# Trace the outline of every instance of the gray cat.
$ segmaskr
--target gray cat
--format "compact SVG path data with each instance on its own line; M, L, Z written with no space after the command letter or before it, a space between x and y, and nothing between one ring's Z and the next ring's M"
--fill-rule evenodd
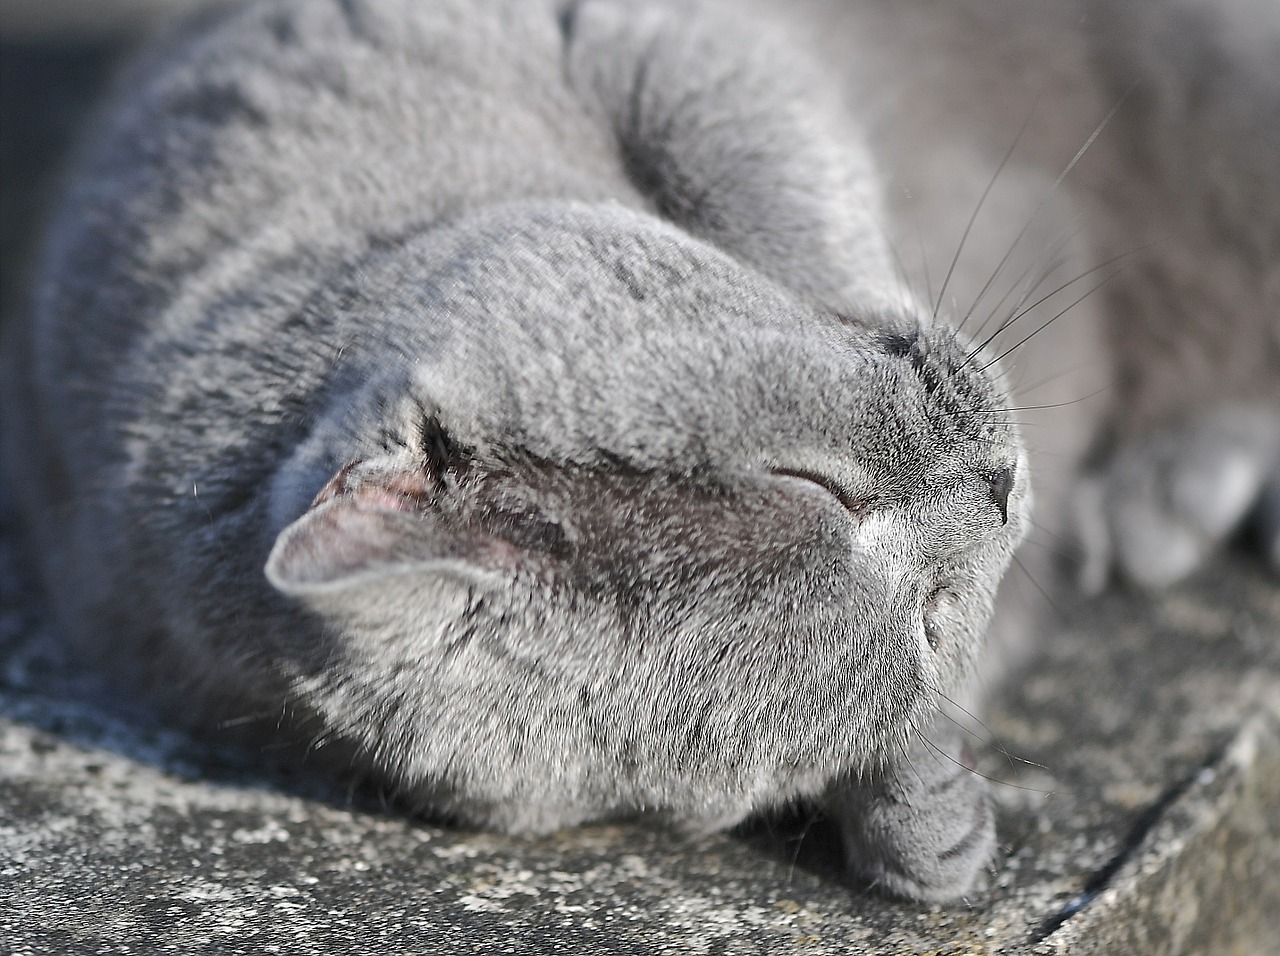
M900 896L949 900L978 886L995 842L986 792L937 706L966 692L1012 552L1029 527L1031 470L1090 447L1087 474L1070 482L1090 587L1120 574L1143 585L1169 585L1199 564L1251 513L1275 541L1269 479L1276 471L1280 207L1280 16L1265 4L1097 2L644 4L622 0L279 0L216 8L134 67L50 229L29 316L6 344L3 460L59 613L82 646L198 723L281 736L377 778L411 806L473 824L526 832L646 811L690 827L722 827L792 803L820 804L840 821L851 871ZM1040 373L999 370L1039 350L1056 385L1081 398L1075 364L1110 383L1102 400L1065 406L1072 421L1020 438ZM1050 326L1062 303L1097 279L1100 293ZM1083 210L1088 232L1057 232Z

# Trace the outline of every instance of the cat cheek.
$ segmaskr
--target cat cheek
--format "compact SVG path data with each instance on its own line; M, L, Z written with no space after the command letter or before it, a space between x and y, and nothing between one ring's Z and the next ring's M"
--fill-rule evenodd
M898 567L899 576L910 574L909 566L903 563L902 543L908 531L890 509L882 508L869 511L853 519L851 530L852 541L855 548L870 555L878 555L886 568Z

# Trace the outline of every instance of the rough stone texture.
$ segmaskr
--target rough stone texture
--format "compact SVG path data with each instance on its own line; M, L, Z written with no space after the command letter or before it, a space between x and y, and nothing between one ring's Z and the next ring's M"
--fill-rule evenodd
M428 826L301 776L258 768L257 756L223 752L96 703L95 681L64 662L43 632L8 536L1 538L0 673L0 935L19 953L379 953L429 947L444 952L789 953L1264 953L1280 951L1280 590L1237 562L1156 603L1114 596L1071 618L986 722L1000 744L989 743L981 770L1000 780L1003 852L989 891L960 907L926 907L897 904L842 884L829 865L828 832L690 837L637 825L581 829L542 839L515 839Z
M998 780L1003 853L988 890L961 907L924 907L894 903L841 883L832 865L830 834L821 824L697 838L637 825L588 828L541 839L515 839L434 827L396 814L368 796L267 766L267 755L238 753L195 742L103 698L95 680L59 656L7 528L0 526L0 953L546 953L781 953L1260 954L1280 952L1280 589L1244 559L1230 561L1162 599L1117 595L1069 611L975 732L985 749L980 770ZM0 244L6 286L12 281L48 156L63 144L85 90L96 90L110 48L0 46Z

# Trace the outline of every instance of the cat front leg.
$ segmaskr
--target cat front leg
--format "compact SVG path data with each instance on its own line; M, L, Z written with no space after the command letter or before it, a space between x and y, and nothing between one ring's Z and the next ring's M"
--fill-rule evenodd
M952 901L981 888L985 869L995 849L994 818L986 780L971 769L972 761L958 729L935 726L919 734L914 743L895 760L863 777L842 782L831 795L827 807L840 826L849 874L875 888L899 897L929 901Z

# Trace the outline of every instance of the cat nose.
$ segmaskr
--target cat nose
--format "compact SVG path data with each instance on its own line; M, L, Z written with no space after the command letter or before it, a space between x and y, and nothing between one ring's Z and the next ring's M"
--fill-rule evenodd
M1013 466L1008 466L992 474L988 479L992 499L999 509L1002 519L1002 524L1008 524L1008 499L1014 485L1015 473Z

